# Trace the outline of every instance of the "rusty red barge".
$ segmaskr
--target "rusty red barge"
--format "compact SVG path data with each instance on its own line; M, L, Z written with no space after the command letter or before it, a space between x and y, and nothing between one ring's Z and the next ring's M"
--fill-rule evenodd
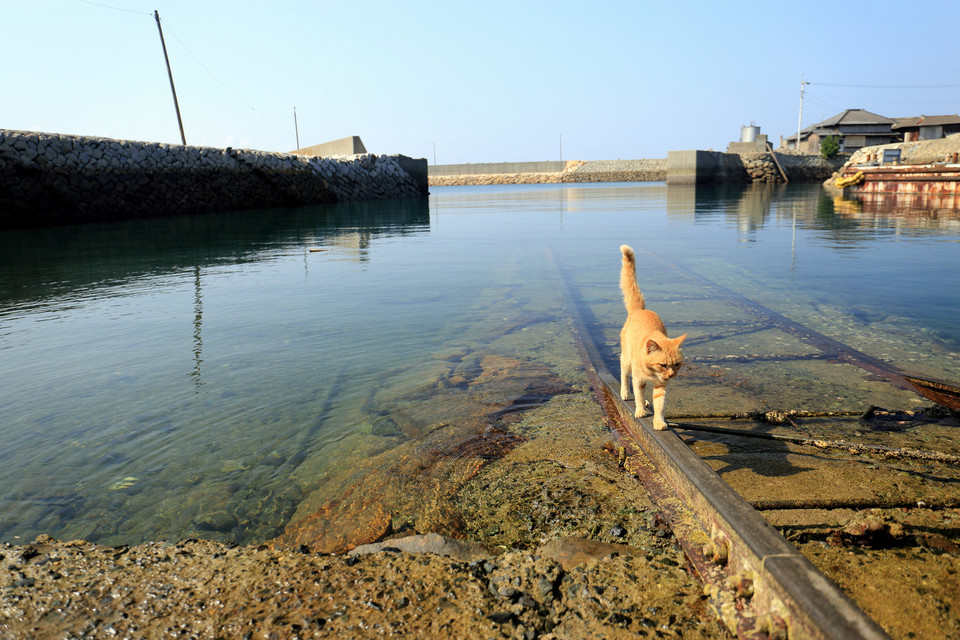
M938 209L960 209L960 163L952 162L943 164L903 165L898 164L873 166L868 165L848 166L843 169L837 186L843 188L845 196L863 200L887 199L892 196L901 204L907 199L916 201L914 205Z

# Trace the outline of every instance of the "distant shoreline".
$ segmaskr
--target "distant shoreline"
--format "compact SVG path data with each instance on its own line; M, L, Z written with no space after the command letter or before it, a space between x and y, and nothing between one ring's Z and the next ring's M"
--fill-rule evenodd
M568 161L460 164L428 166L428 185L435 186L548 183L628 182L639 181L666 181L667 159L654 159L599 161Z
M427 176L429 186L620 182L667 181L671 171L669 158L632 160L516 162L437 165L428 165ZM699 182L749 183L754 182L783 182L780 165L791 182L818 182L830 177L842 162L838 159L826 160L818 156L783 154L777 153L775 162L770 152L730 153L694 152L722 159L724 170L721 175L711 175ZM681 174L690 167L675 167Z

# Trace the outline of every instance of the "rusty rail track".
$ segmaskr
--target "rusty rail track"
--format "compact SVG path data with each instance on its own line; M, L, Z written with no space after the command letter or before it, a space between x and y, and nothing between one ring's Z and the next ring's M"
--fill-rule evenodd
M671 528L701 580L715 610L731 632L744 639L782 638L786 639L879 640L890 636L794 547L671 430L655 432L648 420L634 418L632 404L619 399L617 379L609 372L585 325L571 292L569 280L561 273L563 292L574 323L575 341L597 398L605 412L609 424L624 453L626 467L637 474L660 509L670 520Z
M791 436L767 433L758 433L736 429L728 429L692 423L670 421L670 425L680 429L728 435L740 438L752 438L778 441L813 447L820 449L837 449L844 450L857 454L873 454L888 458L905 458L935 461L943 464L956 466L960 465L960 456L950 454L937 451L928 451L871 445L841 440L829 440L818 438Z

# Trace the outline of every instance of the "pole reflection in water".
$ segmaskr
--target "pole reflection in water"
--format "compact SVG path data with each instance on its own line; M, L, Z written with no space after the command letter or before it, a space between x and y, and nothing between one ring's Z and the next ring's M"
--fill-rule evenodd
M202 351L202 333L203 303L201 285L201 271L199 265L194 268L194 317L193 324L194 328L193 339L193 347L194 367L190 375L194 382L195 388L195 393L199 394L200 388L203 384L201 375Z

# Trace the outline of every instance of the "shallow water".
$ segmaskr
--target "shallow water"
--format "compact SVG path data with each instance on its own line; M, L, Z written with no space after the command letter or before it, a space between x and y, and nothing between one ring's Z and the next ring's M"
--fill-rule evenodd
M575 383L579 367L561 291L567 277L612 370L616 371L616 339L623 313L617 283L621 242L638 250L639 280L650 306L662 315L672 335L688 332L686 374L671 387L668 413L712 414L772 407L814 410L860 410L872 404L900 410L930 403L847 364L832 363L812 346L730 301L731 292L897 368L952 382L960 381L960 289L954 285L960 268L960 215L875 211L825 198L818 186L670 187L660 183L434 188L429 200L378 202L0 233L0 541L25 541L40 533L117 544L194 536L244 542L277 536L304 499L357 459L385 454L419 435L397 417L411 404L429 404L432 393L452 389L489 353L542 363L566 383Z

